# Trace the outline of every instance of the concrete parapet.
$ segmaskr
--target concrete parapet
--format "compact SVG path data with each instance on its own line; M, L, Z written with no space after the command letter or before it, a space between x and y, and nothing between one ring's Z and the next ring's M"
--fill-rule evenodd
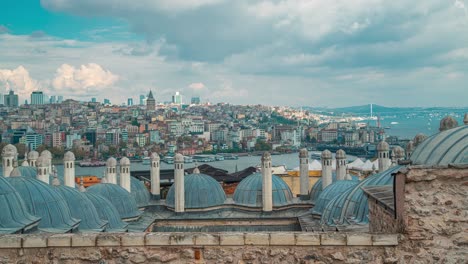
M270 235L269 233L246 233L245 236L245 245L269 245Z

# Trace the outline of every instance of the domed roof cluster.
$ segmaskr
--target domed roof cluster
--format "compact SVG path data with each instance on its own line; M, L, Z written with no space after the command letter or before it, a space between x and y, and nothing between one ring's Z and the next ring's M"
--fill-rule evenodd
M226 199L226 196L224 191L220 184L212 177L204 174L198 173L194 170L195 173L184 176L184 186L185 204L185 208L191 209L200 208L205 208L223 205ZM170 207L175 207L175 187L176 186L172 185L168 192L166 199L166 204Z
M343 193L351 188L355 187L358 183L358 181L346 180L340 180L334 182L326 187L320 194L317 200L316 201L312 211L313 213L317 213L321 214L325 208L326 205L334 198Z
M235 191L233 198L236 203L242 205L256 207L262 207L262 173L256 173L247 177L239 183ZM273 206L283 206L288 204L292 201L293 197L292 193L288 185L279 177L275 175L272 175L272 194Z

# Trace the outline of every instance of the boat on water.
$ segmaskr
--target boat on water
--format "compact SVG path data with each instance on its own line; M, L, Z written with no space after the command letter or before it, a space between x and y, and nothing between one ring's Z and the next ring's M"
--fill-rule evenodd
M217 161L221 161L225 160L224 156L219 155L215 155L216 162Z
M166 156L164 157L163 157L162 161L168 164L174 164L174 157L170 156Z
M82 160L84 161L80 161L79 164L80 167L102 167L106 165L106 163L105 161L93 160Z
M386 126L386 127L383 128L385 129L390 129L390 126Z
M144 157L142 160L142 165L150 165L151 164L151 160L150 157Z
M223 160L238 160L239 156L234 154L226 153L218 153L217 156L221 156L225 159Z
M394 121L389 124L393 125L398 125L400 123L398 122Z
M194 155L193 158L194 161L199 162L212 162L216 161L216 159L214 155Z
M193 158L189 156L184 156L184 163L193 163Z

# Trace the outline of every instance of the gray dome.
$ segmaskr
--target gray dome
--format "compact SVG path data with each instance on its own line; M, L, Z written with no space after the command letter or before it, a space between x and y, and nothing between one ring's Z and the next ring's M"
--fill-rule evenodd
M315 204L323 190L323 186L322 182L323 178L319 178L314 184L311 189L310 192L310 200ZM336 182L337 180L336 172L333 172L332 175L332 183ZM351 177L351 181L359 181L359 177L352 175Z
M224 191L220 184L215 179L210 176L203 174L191 174L184 177L184 186L185 204L185 208L205 208L222 205L226 201L226 196ZM174 207L175 203L175 188L174 183L169 190L166 199L166 204L170 207Z
M322 150L321 157L323 159L332 159L332 153L327 149L323 151Z
M29 166L29 164L27 160L24 160L21 164L21 166L25 167Z
M41 152L40 156L44 157L50 160L51 158L52 160L52 155L50 151L46 150L45 150Z
M116 184L106 183L101 183L88 187L87 191L95 194L100 195L109 200L117 209L122 220L127 221L137 220L141 216L142 212L139 211L135 200L127 190Z
M260 207L262 206L262 175L258 172L247 177L240 182L236 189L233 197L234 201L238 204L249 206ZM292 201L293 197L292 193L288 185L279 177L275 175L272 175L272 194L273 206L281 206L289 204Z
M155 161L159 161L160 159L160 157L158 153L154 152L153 154L152 152L150 159L151 157L151 160Z
M95 207L92 202L88 199L86 195L77 190L77 189L62 185L54 187L64 197L67 204L70 209L72 217L82 220L79 227L80 231L85 231L100 232L104 231L107 224L107 222L100 219Z
M440 121L440 125L439 130L440 132L457 127L458 126L458 122L451 116L446 116Z
M0 177L0 210L1 214L0 221L0 234L23 233L37 226L40 220L40 218L33 215L29 212L25 204L20 195L13 186L9 183L7 179L3 177Z
M143 208L149 205L151 197L150 193L146 187L143 182L134 177L130 177L131 189L130 195L134 198L138 208ZM120 175L117 176L117 181L120 182Z
M34 150L29 152L27 157L29 161L30 160L37 160L39 157L39 153L36 151Z
M396 159L401 159L405 157L405 152L403 148L399 146L397 146L392 149L392 157Z
M300 158L307 158L308 156L308 152L306 148L304 148L300 150L299 155Z
M48 167L50 162L49 162L48 158L44 156L40 156L37 160L36 162L36 166L39 167Z
M111 157L107 159L106 164L107 167L116 167L117 165L117 160L115 158Z
M336 151L336 159L346 159L346 152L344 150L340 149Z
M427 136L421 133L418 133L413 140L414 146L416 147L424 141L427 137Z
M317 214L321 214L325 208L328 203L329 202L334 198L343 193L351 188L355 187L359 182L358 181L342 180L340 181L336 181L326 187L320 194L316 202L315 201L315 205L312 209L312 212Z
M69 151L67 151L64 155L64 159L62 160L67 161L75 161L75 156L73 152Z
M122 166L130 166L130 161L127 157L123 157L122 159L121 157L120 164Z
M406 152L411 153L409 152L413 152L415 147L413 141L411 141L413 140L409 141L406 147Z
M22 176L21 173L18 168L14 168L11 172L9 176L12 177L20 177Z
M16 168L11 172L13 173L16 169L18 172L20 174L15 176L22 176L24 177L36 179L37 175L37 170L35 167L25 166L21 166ZM12 174L11 176L13 176Z
M8 177L7 180L19 193L30 213L41 218L38 228L46 232L61 233L66 233L77 229L80 222L80 220L73 218L69 208L63 196L51 186L39 180L25 177Z
M87 197L93 204L96 209L100 219L108 222L108 225L106 229L107 232L126 232L128 229L128 224L122 221L120 217L119 213L117 209L109 200L104 197L100 195L85 191L87 192L83 192Z
M10 144L7 144L2 150L2 157L14 157L17 153L17 149L14 145Z
M382 140L377 146L377 151L389 151L390 147L389 149L389 145L386 141Z
M428 138L418 145L411 156L412 164L419 165L438 165L445 166L449 164L468 164L468 126L462 126L443 131Z
M174 161L180 163L180 162L184 162L184 158L182 154L178 153L174 156Z

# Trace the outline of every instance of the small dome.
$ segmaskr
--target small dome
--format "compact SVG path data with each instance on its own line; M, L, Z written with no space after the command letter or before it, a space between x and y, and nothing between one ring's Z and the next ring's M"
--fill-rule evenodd
M323 151L322 150L321 157L323 159L332 159L332 153L327 149Z
M314 184L311 189L310 192L310 200L314 203L316 203L319 197L323 190L322 178L319 178ZM333 172L332 175L332 183L337 181L336 174L336 172ZM351 179L351 181L359 181L359 177L352 175L350 175Z
M269 161L271 161L271 154L268 152L264 152L261 159L262 162Z
M397 146L392 149L392 157L395 159L403 159L405 156L405 152L403 148L399 146Z
M108 222L108 225L106 229L107 232L126 232L128 229L128 224L122 221L120 217L119 213L117 209L109 200L104 197L100 195L89 192L83 192L87 197L93 204L98 214L100 219Z
M24 160L21 165L21 166L26 167L30 166L29 165L28 161L26 160Z
M307 158L308 156L308 152L306 148L304 148L300 150L299 154L299 158Z
M96 184L90 187L88 187L87 192L93 193L102 196L110 201L117 209L122 220L126 221L130 221L137 220L141 216L142 212L138 210L138 208L135 200L130 193L120 186L116 184L106 183L99 183L101 184Z
M390 150L389 145L386 141L382 140L377 146L377 151L388 151Z
M222 205L226 201L226 196L224 191L220 184L215 179L210 176L203 174L190 174L184 177L184 186L185 204L185 208L205 208ZM166 204L170 207L175 207L175 188L174 183L169 190L166 199Z
M356 181L340 180L342 181L336 181L329 185L322 191L317 200L315 203L315 205L312 209L312 213L322 214L322 213L326 206L332 199L352 188L354 187L360 182Z
M440 121L440 125L439 130L440 132L457 127L458 126L458 122L451 116L446 116Z
M82 220L81 221L79 228L80 231L89 231L100 232L104 231L107 224L107 222L100 219L96 209L93 204L86 195L77 190L77 189L62 185L54 187L64 198L67 204L70 209L72 217Z
M126 157L124 157L120 159L120 165L123 166L130 166L130 160Z
M143 208L149 205L151 197L150 193L146 187L143 182L134 177L130 177L131 190L130 195L134 198L138 208ZM120 182L120 175L117 176L117 181Z
M113 157L111 157L107 159L106 164L107 167L116 167L117 165L117 160Z
M410 140L406 146L406 152L409 153L413 152L415 147L413 142L411 139L411 142Z
M73 152L69 151L67 151L64 155L64 159L62 160L67 161L75 161L75 156Z
M160 157L158 153L154 152L153 154L152 152L150 159L153 161L159 161L160 159Z
M14 145L10 144L7 144L2 150L2 157L14 157L17 153L17 149Z
M18 170L21 176L29 178L36 179L37 175L37 168L28 166L21 166L16 168L13 170Z
M184 162L184 158L182 154L178 153L174 156L174 162L182 163Z
M260 207L262 206L262 175L258 172L247 177L240 182L235 191L233 198L236 203L247 206ZM281 206L289 204L292 201L293 197L292 193L288 185L279 177L275 175L272 175L272 184L273 206Z
M40 156L42 156L50 160L52 159L52 155L50 151L46 150L45 150L41 152Z
M410 158L413 164L418 165L432 165L446 166L449 164L468 164L468 141L468 126L462 126L443 131L428 138L416 147Z
M427 139L427 136L421 133L418 133L413 140L414 144L415 148L416 147L420 144L426 139Z
M11 171L10 176L11 177L20 177L22 176L20 170L17 168L19 167L15 168Z
M335 158L336 156L336 159L346 159L346 152L344 150L340 149L338 150L337 150L336 154Z
M48 167L50 162L49 161L45 156L41 156L37 159L36 164L36 166L39 167Z
M0 219L0 234L15 233L22 233L33 228L38 225L40 218L35 216L30 213L20 195L12 185L8 182L7 178L0 177L0 210L2 213Z
M80 220L72 217L70 210L63 196L51 186L39 180L25 177L11 177L6 178L12 186L16 189L26 205L30 213L41 218L38 228L46 232L63 233L70 232L78 227Z
M34 150L29 152L27 157L29 161L30 160L37 160L39 157L39 153L36 151Z

